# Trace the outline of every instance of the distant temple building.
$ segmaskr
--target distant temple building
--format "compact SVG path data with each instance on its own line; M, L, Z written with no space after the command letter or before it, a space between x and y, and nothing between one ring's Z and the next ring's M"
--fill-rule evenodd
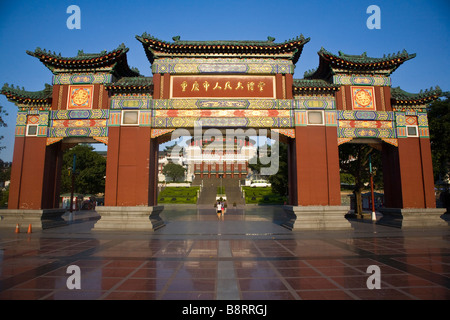
M164 165L171 162L184 166L186 170L186 181L190 182L197 178L199 179L215 177L232 178L236 177L241 178L245 178L249 172L248 161L257 155L257 151L256 142L251 139L230 139L222 138L221 141L208 139L209 140L201 140L197 141L192 138L186 142L187 144L184 151L177 154L172 154L171 149L159 152L159 168L158 181L170 181L170 179L166 178L162 172Z

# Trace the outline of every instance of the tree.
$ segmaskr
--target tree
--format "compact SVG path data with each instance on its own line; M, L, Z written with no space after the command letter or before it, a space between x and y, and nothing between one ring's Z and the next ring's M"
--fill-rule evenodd
M355 197L355 214L362 214L362 201L361 194L364 189L365 183L369 182L370 175L369 166L369 156L371 156L372 166L374 173L375 171L374 180L374 184L380 186L382 185L382 175L380 170L382 161L380 152L366 144L346 143L339 147L339 156L341 173L350 174L354 179L354 188L353 192Z
M450 160L450 93L447 93L445 99L441 100L435 100L428 109L428 118L430 133L430 137L432 157L435 181L440 180L444 180L449 178L450 170L449 166Z
M8 113L2 108L4 107L0 105L0 127L7 127L7 125L3 118L3 116L8 116ZM6 147L4 146L0 146L0 150L4 149ZM5 136L0 136L0 140L2 140L4 137Z
M184 177L186 169L182 166L178 164L172 163L174 162L168 162L163 168L162 173L166 176L170 177L173 181L176 181Z
M278 150L277 153L273 155L272 159L278 156L279 162L279 167L277 173L268 177L269 182L271 183L272 192L281 196L287 196L288 194L288 148L287 144L279 142L275 142L278 144L278 148L275 144L273 150ZM256 159L252 158L249 162L249 166L251 170L259 174L261 171L261 167L268 166L269 168L270 164L266 165L262 165L261 161L260 156L256 156ZM272 151L272 148L269 145L267 148L269 158ZM267 163L267 161L262 161L262 162Z
M71 191L71 175L70 177L73 161L73 155L76 154L76 180L74 192L85 194L93 194L104 193L105 187L106 159L95 151L93 147L89 145L77 145L64 153L61 177L61 193L66 193Z

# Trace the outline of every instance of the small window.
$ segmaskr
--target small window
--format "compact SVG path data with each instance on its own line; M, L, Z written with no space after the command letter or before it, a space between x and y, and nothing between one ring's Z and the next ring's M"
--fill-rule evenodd
M308 124L311 125L323 125L324 123L324 115L323 111L308 111Z
M408 126L406 127L407 131L407 136L410 137L418 137L418 127L416 126Z
M29 136L37 136L38 128L38 126L36 125L27 125L27 130L26 135Z
M139 125L139 110L128 110L126 111L122 111L122 119L121 124L124 125Z

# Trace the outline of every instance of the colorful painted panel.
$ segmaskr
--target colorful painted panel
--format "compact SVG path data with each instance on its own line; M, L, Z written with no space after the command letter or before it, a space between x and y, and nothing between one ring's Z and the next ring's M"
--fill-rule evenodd
M151 138L155 138L163 135L167 133L173 132L176 129L152 129L151 132Z
M149 109L151 105L152 97L143 95L141 96L114 96L111 100L111 109L127 109L131 108L136 109Z
M338 109L337 114L339 120L379 120L381 121L394 120L394 112L378 111L377 112L373 111L355 111L343 110L339 110Z
M84 120L80 119L78 120L52 120L51 125L53 127L97 127L106 126L107 122L107 120L106 119L94 120L96 119L88 120Z
M70 85L69 88L67 107L68 110L75 109L92 109L94 85Z
M193 127L200 124L204 127L266 127L270 128L285 127L293 127L293 121L291 117L287 118L273 117L251 117L247 118L243 117L219 118L213 117L205 117L201 118L193 117L156 117L152 119L152 127L157 128L168 128L189 127Z
M346 120L339 120L339 127L342 128L393 128L393 124L392 121L366 121Z
M337 126L338 122L337 121L337 115L335 111L326 110L324 113L325 120L325 124L328 126Z
M109 110L95 109L91 109L93 110L59 110L51 111L50 118L53 119L57 119L61 120L68 119L107 119L109 116Z
M65 128L53 127L48 130L48 137L54 138L63 137L108 137L108 132L107 127L97 127L81 128L83 127Z
M21 111L17 112L16 122L16 126L25 126L27 123L27 112L19 112Z
M292 109L295 104L295 100L269 99L203 99L171 99L167 100L163 99L150 100L152 110L153 109Z
M139 125L142 126L151 126L152 112L151 110L142 110L144 111L140 111Z
M29 115L27 118L27 124L36 124L36 126L39 122L39 116L37 115Z
M335 104L335 100L334 97L309 96L307 97L296 97L294 101L295 101L295 108L302 109L334 109L336 108Z
M294 66L292 61L272 59L223 59L225 58L212 59L194 58L196 59L182 58L160 58L152 63L152 73L159 73L184 74L228 73L257 74L275 74L280 73L285 74L287 73L294 74Z
M305 110L295 110L294 115L294 120L295 126L306 126L307 124L307 111Z
M108 83L112 82L112 74L106 73L96 73L92 74L88 73L74 73L76 74L68 73L61 73L53 76L53 84L83 84L104 83Z
M261 98L274 99L276 92L274 76L235 76L231 75L227 76L223 75L219 76L171 76L170 97L175 99L180 98Z
M405 123L406 121L406 125L418 125L417 116L406 116Z
M272 131L278 132L278 133L288 137L291 138L295 138L295 130L293 129L272 129Z
M365 87L353 86L351 87L352 109L355 110L376 110L375 97L374 92L374 88L372 87Z
M121 122L121 111L115 111L111 110L109 115L108 126L120 126Z
M352 128L338 127L338 137L341 138L396 138L396 134L395 129L391 128L384 128L380 129L376 128Z
M350 85L357 85L380 86L391 86L391 78L379 75L366 76L360 75L347 75L339 74L333 76L333 84Z
M154 110L154 116L157 117L291 117L291 110L209 110L205 109L201 110L175 110L171 109L169 110Z

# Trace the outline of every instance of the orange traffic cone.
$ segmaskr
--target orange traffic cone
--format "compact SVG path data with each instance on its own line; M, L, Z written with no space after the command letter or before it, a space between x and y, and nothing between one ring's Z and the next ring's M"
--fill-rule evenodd
M29 224L27 233L30 234L32 233L32 226L33 225Z
M15 229L15 233L20 233L20 229L19 224L17 224Z

